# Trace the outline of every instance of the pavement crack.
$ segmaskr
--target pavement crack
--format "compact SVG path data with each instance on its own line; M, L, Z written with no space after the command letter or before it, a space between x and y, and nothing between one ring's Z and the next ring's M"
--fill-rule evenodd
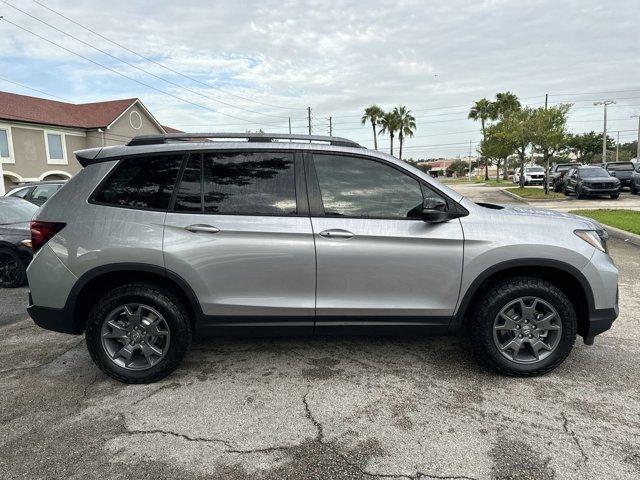
M581 454L582 458L584 464L586 464L589 458L581 444L579 439L574 430L570 429L568 424L569 422L567 417L564 412L559 412L563 420L563 430L569 435L570 435Z
M203 437L194 437L179 433L168 430L159 429L147 430L130 430L125 425L126 434L131 435L149 435L156 434L167 435L182 439L189 442L196 442L209 443L222 444L230 448L233 448L233 446L229 441L222 439Z
M30 366L16 367L0 370L0 374L10 373L18 371L25 371L37 369L47 366L54 362L58 359L74 349L81 344L84 343L84 337L83 339L75 343L65 350L51 359L47 361L40 364Z
M314 439L320 443L324 443L324 430L322 424L316 420L312 413L308 403L307 398L309 391L303 396L303 402L305 410L306 418L310 420L315 427L317 431L316 438Z

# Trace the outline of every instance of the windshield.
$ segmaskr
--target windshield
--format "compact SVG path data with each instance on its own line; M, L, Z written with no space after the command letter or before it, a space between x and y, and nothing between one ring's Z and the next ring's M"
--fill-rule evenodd
M539 172L544 172L544 169L541 167L527 167L525 170L528 172L538 173Z
M556 171L561 172L565 172L572 168L572 165L558 165Z
M607 170L616 171L633 171L633 164L630 162L626 163L614 163L607 165Z
M29 202L22 200L17 201L6 201L0 202L0 224L7 224L25 222L30 221L34 213L38 210L37 206Z
M610 176L608 172L604 169L599 167L588 168L579 170L579 176L583 178L589 178L608 177Z

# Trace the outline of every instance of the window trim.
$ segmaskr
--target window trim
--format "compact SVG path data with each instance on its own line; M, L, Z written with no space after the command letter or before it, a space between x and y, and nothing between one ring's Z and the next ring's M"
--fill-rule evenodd
M315 168L314 155L343 156L358 158L364 160L373 161L393 168L401 173L410 177L418 182L421 190L423 202L425 198L425 189L432 191L446 202L447 206L447 211L456 211L454 210L467 211L443 192L436 189L430 185L422 178L394 163L380 158L349 152L309 151L305 156L305 160L308 164L307 173L308 193L309 191L310 217L316 218L354 219L371 220L419 221L424 222L421 218L354 216L334 215L325 213L320 187Z
M12 143L12 129L11 125L7 124L0 123L0 129L6 132L9 157L0 157L0 162L3 164L15 164L15 160L14 151Z
M169 200L171 202L177 186L180 175L183 170L189 155L181 150L174 152L152 152L134 155L125 155L121 157L112 158L116 163L98 184L91 193L87 200L88 204L108 207L142 211L159 212L169 212L168 208L163 209L136 207L124 205L116 205L96 200L98 194L117 171L124 160L132 158L140 158L163 155L174 155L182 157L180 167L173 186L173 193Z
M236 148L232 149L197 150L188 152L187 159L183 164L183 168L179 174L174 191L177 192L189 157L194 154L201 155L201 197L202 209L200 212L175 210L175 202L176 198L172 198L172 202L167 212L172 214L191 215L226 216L255 217L309 217L309 209L304 174L302 155L301 151L294 148L278 150L270 149L249 149ZM253 213L234 213L208 212L204 211L204 159L205 155L213 153L277 153L292 153L294 166L294 186L296 202L296 213L286 214L282 214L276 213L272 214L266 213L259 214Z
M58 165L68 165L68 159L66 145L66 133L61 131L45 129L43 130L45 145L46 156L47 160L47 164ZM50 153L48 139L48 135L56 135L60 136L61 142L62 151L63 159L52 159Z

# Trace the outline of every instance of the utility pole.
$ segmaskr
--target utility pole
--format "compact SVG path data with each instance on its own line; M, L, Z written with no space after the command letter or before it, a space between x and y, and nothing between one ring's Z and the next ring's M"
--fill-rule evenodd
M548 94L549 93L545 94L545 110L547 110L548 100Z
M549 163L548 146L545 145L544 154L545 165L544 188L545 195L549 194L548 193L549 184L548 180L549 176ZM545 96L545 104L544 108L546 112L547 109L548 103L548 93L546 93Z
M469 181L471 181L471 173L472 165L471 161L472 145L472 140L470 140L469 145L469 171L468 173Z
M293 133L292 132L291 127L291 119L292 118L288 117L288 126L289 134Z
M603 100L605 101L595 102L594 105L595 106L603 105L604 109L604 115L603 138L603 144L602 163L606 163L607 141L607 106L611 104L615 104L616 102L612 100Z
M615 157L616 163L619 159L619 155L620 133L621 132L617 131L616 152L616 159Z
M636 159L639 163L640 161L640 115L633 115L629 118L638 118L638 131L637 146Z
M329 136L332 136L332 118L330 115L329 120Z
M311 119L311 107L309 107L307 108L308 118L308 134L310 135L312 134Z

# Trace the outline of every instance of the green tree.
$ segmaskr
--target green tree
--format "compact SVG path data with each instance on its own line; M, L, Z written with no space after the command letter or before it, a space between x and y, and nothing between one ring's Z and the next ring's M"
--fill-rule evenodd
M364 109L364 114L361 119L362 126L369 122L370 122L372 126L373 131L374 145L374 149L377 150L378 149L377 140L377 136L376 127L379 121L385 114L383 110L377 105L373 105Z
M499 181L500 171L501 164L505 173L507 172L507 158L514 153L514 149L510 143L499 135L504 127L501 121L495 124L488 126L486 130L486 138L480 143L480 150L483 158L489 159L496 163L496 181Z
M526 153L531 144L533 136L532 124L533 112L531 108L526 107L516 110L507 112L502 121L497 124L495 134L498 140L505 143L511 151L518 155L520 174L520 187L524 188L524 166L526 158Z
M531 126L532 132L531 141L534 149L542 153L546 176L549 174L549 159L556 153L567 146L567 133L566 128L567 116L571 106L567 103L547 108L541 107L533 110L531 118ZM544 181L545 194L548 194L548 182Z
M483 140L486 138L486 123L490 120L495 118L495 108L491 101L485 98L483 98L475 102L475 103L469 111L468 118L475 121L480 121ZM488 173L488 164L485 160L485 180L489 180Z
M464 176L468 169L468 163L462 160L458 159L453 161L451 165L446 169L448 175L454 173L458 176Z
M399 123L397 115L393 112L388 112L380 119L379 124L381 128L379 134L383 134L387 133L390 138L390 154L393 155L393 141L396 133L399 129Z
M517 110L521 108L521 104L517 96L511 92L507 91L508 92L496 93L496 99L493 103L493 118L498 120L502 120L507 113L511 111Z
M567 146L570 151L576 155L579 162L586 163L591 163L595 155L602 153L602 135L592 131L584 134L569 134L567 138ZM615 148L615 143L611 137L607 136L607 150Z
M398 124L399 154L399 159L402 159L402 150L405 137L412 137L416 128L416 123L415 118L405 106L399 106L394 109L393 113L397 120Z

